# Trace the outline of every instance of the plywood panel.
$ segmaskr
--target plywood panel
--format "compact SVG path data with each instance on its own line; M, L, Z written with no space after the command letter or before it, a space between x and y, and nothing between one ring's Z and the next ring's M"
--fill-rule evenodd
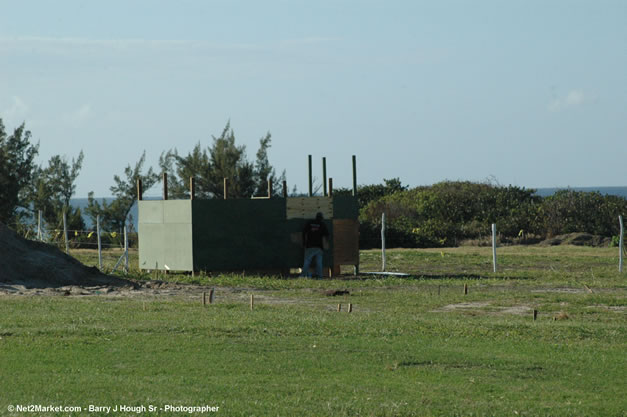
M317 213L321 212L325 219L333 219L333 207L332 198L328 197L293 197L287 198L286 205L287 219L314 219Z
M359 265L359 224L358 220L352 219L333 219L333 263L336 265Z

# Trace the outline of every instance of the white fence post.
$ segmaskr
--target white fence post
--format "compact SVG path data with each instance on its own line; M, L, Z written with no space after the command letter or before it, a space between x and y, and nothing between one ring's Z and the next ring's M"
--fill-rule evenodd
M97 235L98 255L98 264L99 270L103 271L102 270L102 251L101 242L100 221L100 217L101 216L97 215L96 222L97 232L96 230Z
M381 233L382 255L382 271L385 272L386 270L386 252L385 235L385 231L386 227L385 222L385 213L382 213L382 218L381 222L382 222L381 229Z
M67 220L67 211L64 207L63 214L63 227L64 231L65 247L65 253L69 255L69 243L68 239Z
M124 230L124 247L125 265L124 269L125 273L129 273L129 260L128 247L127 228L126 224L125 223Z
M622 274L623 268L623 251L624 237L624 233L623 220L622 215L619 215L620 234L619 237L619 272L621 272Z
M497 267L496 246L496 224L492 223L492 244L493 264L493 271L497 273Z
M37 236L39 241L42 241L42 232L41 225L42 215L42 211L40 210L38 210L38 221Z

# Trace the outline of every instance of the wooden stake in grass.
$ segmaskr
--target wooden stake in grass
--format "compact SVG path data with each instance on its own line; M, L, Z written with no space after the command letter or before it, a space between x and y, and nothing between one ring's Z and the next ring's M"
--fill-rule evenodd
M202 295L202 305L205 306L206 304L206 292L203 292Z
M254 308L254 294L251 294L250 297L250 309L253 310Z
M348 313L351 313L352 311L352 303L349 303L348 306Z
M539 310L535 309L533 311L533 320L536 321L537 319L538 311Z
M468 293L468 285L466 284L464 284L464 295L467 295Z
M214 289L212 289L214 288L210 289L209 294L209 304L213 304L214 298Z
M341 303L337 305L337 312L340 312L341 310Z

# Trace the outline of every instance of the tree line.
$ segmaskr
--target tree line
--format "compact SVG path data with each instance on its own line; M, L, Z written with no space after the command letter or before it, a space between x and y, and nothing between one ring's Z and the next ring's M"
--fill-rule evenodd
M610 238L618 234L617 216L627 214L627 198L593 192L579 192L572 190L562 190L549 197L539 197L534 189L464 181L445 181L433 185L410 188L395 177L377 184L359 186L357 195L360 212L360 248L376 247L380 241L381 214L385 212L387 220L386 244L392 247L434 247L455 246L465 240L486 238L490 232L490 225L495 222L502 240L530 242L572 232L585 232ZM126 224L132 224L129 214L137 198L137 180L141 179L145 190L160 182L161 174L167 173L169 194L174 198L189 198L189 177L196 178L196 195L200 198L223 198L223 178L229 178L229 195L235 199L267 195L267 182L272 181L275 192L279 191L286 172L278 176L268 157L271 141L270 133L261 136L254 161L248 159L245 146L237 145L233 129L228 122L219 136L213 136L208 147L198 143L188 154L180 154L176 148L162 152L156 170L146 166L145 151L134 164L129 164L121 175L113 175L112 200L96 199L93 192L89 192L86 213L94 225L98 215L102 230L119 233ZM84 230L83 212L69 204L76 191L76 183L85 157L82 151L71 160L59 155L52 156L45 164L37 165L38 145L31 143L32 136L23 123L9 135L0 118L0 221L17 229L31 229L39 209L43 214L44 220L55 228L61 228L63 212L67 212L68 228L72 230ZM352 189L335 189L335 195L352 194Z
M237 198L266 195L268 181L272 182L276 191L285 177L285 171L279 175L269 161L268 151L271 146L271 136L269 132L260 138L255 160L249 161L245 145L237 145L234 131L228 121L219 137L213 136L209 146L204 146L199 142L188 154L180 154L176 148L165 151L160 156L157 170L146 166L145 150L135 164L129 164L121 175L114 175L110 190L114 199L96 199L93 192L89 192L85 213L95 226L97 216L100 217L101 228L106 231L120 232L126 224L132 224L129 214L137 198L137 180L141 179L145 191L159 182L162 174L167 172L169 194L174 198L189 198L189 177L196 177L196 195L201 198L223 198L223 179L228 177L230 197ZM44 164L37 165L35 161L39 151L39 143L32 143L32 133L22 124L8 134L0 117L0 221L22 232L32 228L40 211L45 222L54 228L61 228L65 211L69 230L86 230L81 209L72 207L69 202L76 192L76 181L83 166L84 154L81 150L76 158L69 160L64 156L54 155Z
M401 184L398 179L384 180L383 184L358 186L358 197L360 209L360 248L366 248L380 246L381 214L386 213L386 245L392 247L439 247L456 246L464 241L473 240L478 241L490 239L491 224L495 223L502 242L532 243L559 235L577 232L583 232L615 239L619 233L618 216L627 214L627 198L593 192L583 192L566 189L547 197L538 196L535 189L462 181L445 181L433 185L410 188ZM349 194L349 190L344 189L337 192Z

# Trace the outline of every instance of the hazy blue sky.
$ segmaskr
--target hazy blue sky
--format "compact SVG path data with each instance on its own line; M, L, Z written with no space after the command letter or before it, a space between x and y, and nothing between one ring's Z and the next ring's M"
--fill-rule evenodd
M84 198L91 189L99 196L108 196L113 177L146 150L149 163L155 166L161 152L174 147L186 154L198 141L207 146L230 119L239 143L245 145L252 160L261 137L270 130L273 138L270 159L278 170L286 169L288 183L306 191L307 153L314 156L315 175L321 176L320 157L327 156L329 174L337 186L351 185L351 154L357 154L359 183L377 183L395 177L412 186L456 179L481 180L494 177L499 183L529 187L627 185L627 1L501 1L294 1L158 1L152 0L96 1L0 1L0 116L9 130L24 121L40 144L40 161L58 153L74 158L82 148L86 154L76 196Z

